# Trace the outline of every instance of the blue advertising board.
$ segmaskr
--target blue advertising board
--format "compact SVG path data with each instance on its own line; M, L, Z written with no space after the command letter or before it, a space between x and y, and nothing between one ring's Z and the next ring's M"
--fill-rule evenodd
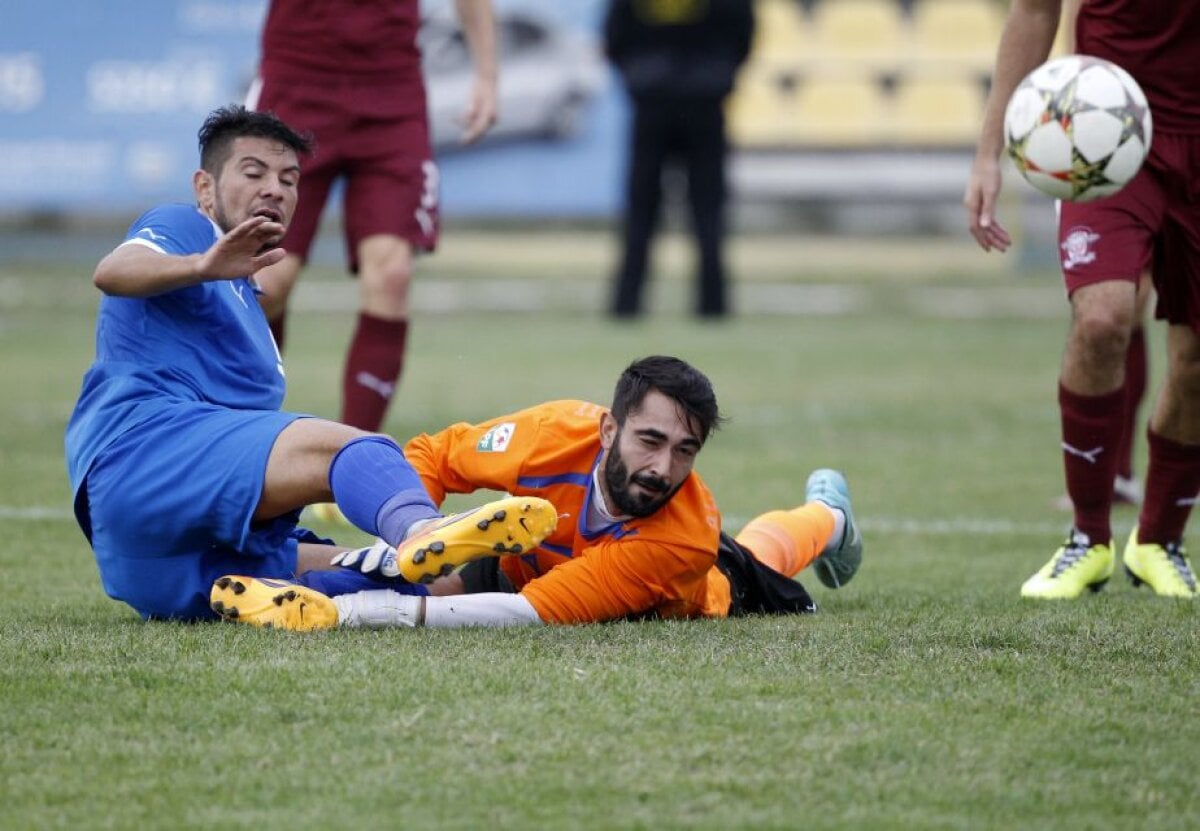
M130 213L161 199L190 199L190 177L197 163L196 132L208 111L243 98L254 73L266 0L0 0L0 212ZM465 105L464 66L427 65L431 120L441 174L443 212L448 216L522 217L608 215L617 209L623 163L624 99L603 61L598 42L603 0L495 0L501 44L500 120L493 136L477 147L455 147L452 117ZM451 0L428 0L422 8L433 20L450 15Z

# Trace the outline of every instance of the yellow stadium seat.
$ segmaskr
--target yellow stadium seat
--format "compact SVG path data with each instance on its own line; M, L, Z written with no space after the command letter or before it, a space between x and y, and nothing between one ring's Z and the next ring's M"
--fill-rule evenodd
M913 58L917 65L985 72L990 71L993 66L1005 18L1004 7L994 0L916 0L913 9Z
M975 79L963 77L909 77L901 80L896 87L889 107L886 140L899 145L942 147L970 147L977 140L981 126L985 96L982 83Z
M754 43L750 60L763 65L784 67L793 66L808 60L811 49L808 43L809 29L806 24L802 8L797 0L758 0L755 6L756 22Z
M798 87L793 128L803 142L810 145L855 147L868 145L878 140L886 118L881 86L871 77L848 77L832 78L810 77Z
M848 67L851 73L864 69L885 72L897 69L907 53L909 32L901 6L897 0L823 0L813 8L811 21L813 57L831 74L838 74Z
M792 75L752 63L743 70L727 106L727 116L731 141L735 146L763 148L793 146L802 141L796 130L796 83Z

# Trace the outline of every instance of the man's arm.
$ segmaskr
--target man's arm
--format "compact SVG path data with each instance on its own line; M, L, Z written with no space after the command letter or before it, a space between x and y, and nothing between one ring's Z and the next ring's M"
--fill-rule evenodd
M93 275L93 284L107 295L131 297L147 297L208 281L230 279L247 276L282 259L285 252L279 248L271 248L259 253L263 246L282 237L283 225L255 215L223 236L207 251L201 254L179 255L165 253L136 240L123 243L101 260Z
M497 81L496 28L493 8L490 0L456 0L457 14L462 26L475 69L475 79L468 107L461 117L463 132L460 139L462 144L472 144L492 127L497 118Z
M1011 243L1011 236L994 218L995 205L1001 186L999 158L1004 145L1003 123L1006 106L1015 88L1028 73L1047 59L1053 45L1060 17L1062 0L1013 0L1001 38L979 141L964 199L970 232L985 251L994 248L1004 252Z

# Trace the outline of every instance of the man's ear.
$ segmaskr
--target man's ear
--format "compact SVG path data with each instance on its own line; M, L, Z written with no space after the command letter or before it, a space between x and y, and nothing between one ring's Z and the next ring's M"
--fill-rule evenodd
M211 215L213 206L215 202L215 178L208 172L203 169L197 169L193 175L193 189L198 205L204 213Z
M619 426L616 420L611 413L606 411L600 416L600 442L604 450L609 450L613 447L619 430Z

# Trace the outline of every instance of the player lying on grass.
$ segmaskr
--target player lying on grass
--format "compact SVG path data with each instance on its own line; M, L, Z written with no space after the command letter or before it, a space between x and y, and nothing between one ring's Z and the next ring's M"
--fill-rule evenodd
M337 423L280 411L285 391L283 369L250 275L285 256L278 246L296 204L300 154L308 151L307 141L273 116L230 107L211 114L200 131L201 168L192 176L197 205L160 205L136 220L123 243L98 263L93 282L103 293L98 311L95 361L84 377L81 394L66 430L66 453L76 516L94 551L105 591L149 618L212 618L209 596L214 580L230 572L266 578L295 578L330 595L378 585L367 576L331 567L330 557L339 550L296 526L302 507L334 500L367 531L399 547L399 552L433 573L486 551L525 552L553 530L557 517L550 503L531 497L507 498L445 521L393 440ZM424 586L404 586L401 590L426 593ZM465 524L475 530L464 537L458 530Z
M384 543L340 555L334 560L357 576L366 573L406 591L408 582L432 579L433 597L417 597L386 587L328 598L316 590L232 574L217 581L212 592L213 609L232 620L287 629L408 626L453 626L592 622L644 616L690 617L815 611L811 597L794 577L811 563L822 583L835 589L850 580L861 563L862 545L842 474L819 469L808 478L805 505L767 513L751 521L735 540L721 532L721 518L707 485L693 469L696 457L721 419L712 386L706 376L678 358L654 356L631 363L617 382L611 410L583 401L554 401L475 425L462 423L409 441L404 453L437 503L449 493L466 493L485 488L548 500L557 510L557 527L532 551L479 559L483 546L464 545L441 559L467 565L459 572L446 577L410 546L396 551ZM442 533L470 538L471 524L460 521ZM360 526L365 522L348 509L348 516Z

